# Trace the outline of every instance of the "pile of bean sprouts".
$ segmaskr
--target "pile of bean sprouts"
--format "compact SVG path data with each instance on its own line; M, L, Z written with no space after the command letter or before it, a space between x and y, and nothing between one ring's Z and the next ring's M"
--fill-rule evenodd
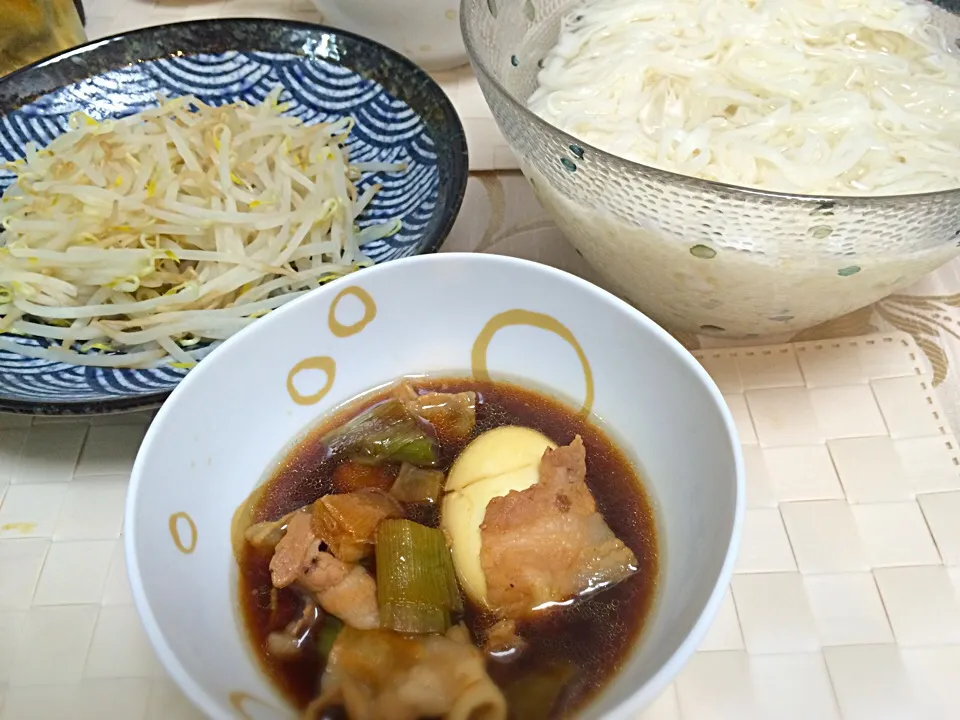
M122 119L99 122L80 112L70 117L70 130L42 149L30 143L23 158L7 166L17 177L0 200L0 331L0 349L60 362L110 367L192 366L205 345L228 337L261 316L328 281L370 263L359 246L398 231L399 220L357 229L356 221L380 187L373 183L360 193L355 184L364 172L403 171L403 164L349 163L345 143L354 123L351 117L309 126L284 113L277 88L259 106L240 103L212 107L191 96L160 100L159 106ZM41 339L40 343L20 343L11 334Z

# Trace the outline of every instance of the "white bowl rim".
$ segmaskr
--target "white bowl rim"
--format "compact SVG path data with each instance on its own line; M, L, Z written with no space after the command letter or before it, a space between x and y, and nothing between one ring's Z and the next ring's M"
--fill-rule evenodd
M673 336L631 305L609 292L573 274L533 261L501 255L463 252L451 252L402 258L364 269L359 277L369 278L379 273L401 272L407 264L453 265L464 262L489 265L492 273L499 267L511 267L555 277L626 311L642 326L667 346L707 389L721 415L732 450L735 470L735 504L733 524L723 563L713 589L696 622L684 640L654 675L607 716L611 720L627 720L659 696L678 674L705 637L719 609L731 580L740 545L745 512L746 483L741 445L732 415L719 389L704 368ZM144 589L136 553L136 508L139 488L145 473L145 458L160 432L160 428L179 396L190 391L191 385L202 381L207 366L212 367L210 357L225 353L240 339L267 323L277 322L285 314L319 294L335 292L341 283L333 281L283 306L229 338L181 381L161 407L150 426L138 451L131 475L125 507L124 530L124 546L128 576L134 605L147 635L164 668L188 698L208 717L227 719L220 703L191 678L166 641L152 610Z

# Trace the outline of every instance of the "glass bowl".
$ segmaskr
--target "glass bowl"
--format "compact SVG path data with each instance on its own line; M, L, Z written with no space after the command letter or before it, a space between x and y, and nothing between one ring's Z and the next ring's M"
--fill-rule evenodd
M571 0L462 0L461 22L465 43L486 102L539 200L567 238L608 281L609 286L666 327L698 333L734 337L798 331L863 307L903 288L960 254L960 189L921 194L880 197L805 196L752 190L659 170L606 153L548 124L526 108L526 101L536 87L538 64L557 40L562 16L579 3ZM936 20L953 44L960 35L960 18L935 7Z

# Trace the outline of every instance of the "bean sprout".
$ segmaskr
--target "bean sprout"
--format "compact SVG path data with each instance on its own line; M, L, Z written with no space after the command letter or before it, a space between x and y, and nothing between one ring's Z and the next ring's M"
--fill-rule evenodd
M357 229L356 222L380 188L374 183L359 193L355 184L364 172L402 172L403 164L350 164L345 143L355 121L348 117L309 126L284 114L277 87L260 106L239 102L214 108L191 96L160 100L159 106L121 119L98 121L80 112L70 118L70 129L43 149L28 143L24 158L7 166L17 177L0 200L0 331L40 339L39 346L19 344L13 337L0 338L0 349L48 360L107 367L142 367L166 363L188 367L196 361L197 345L225 339L263 315L326 282L370 264L359 245L397 232L398 219Z

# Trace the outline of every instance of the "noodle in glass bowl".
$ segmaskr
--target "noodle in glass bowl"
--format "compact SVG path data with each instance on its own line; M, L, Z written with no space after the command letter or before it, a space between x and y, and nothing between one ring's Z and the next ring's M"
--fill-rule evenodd
M914 194L861 196L815 195L754 189L680 174L621 158L551 125L526 107L545 58L558 41L564 16L583 4L572 0L462 0L461 21L465 42L485 99L540 202L564 234L615 290L662 324L675 329L731 338L797 331L848 313L904 288L960 254L960 187ZM960 18L932 5L933 20L952 48L960 35Z

